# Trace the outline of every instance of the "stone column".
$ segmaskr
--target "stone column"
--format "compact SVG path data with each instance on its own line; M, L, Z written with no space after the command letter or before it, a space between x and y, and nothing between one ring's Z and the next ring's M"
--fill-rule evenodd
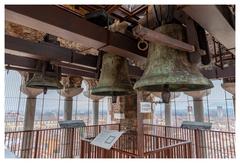
M171 102L167 103L164 104L165 108L165 124L166 126L170 126L172 125L172 121L171 106ZM172 91L170 98L170 100L174 100L172 99L176 98L180 96L180 92L177 92L173 93ZM154 96L161 98L161 92L155 92L151 94L155 95Z
M28 158L32 156L31 150L33 146L33 133L31 132L34 128L34 124L36 105L36 97L44 91L40 89L38 89L26 87L26 82L28 81L29 77L29 73L25 72L20 72L22 79L21 92L27 95L25 110L23 131L30 131L28 132L24 132L23 136L22 145L21 158Z
M66 77L62 77L60 82L62 83L63 87L63 89L57 91L61 96L65 97L64 102L64 120L72 120L72 107L73 97L78 95L83 92L83 88L81 88L82 80L84 80L80 77L75 77L70 76Z
M73 97L69 97L67 95L64 100L64 120L72 120L72 109Z
M143 116L143 124L153 124L153 105L151 105L151 112L149 113L144 113ZM153 100L154 96L149 92L143 92L142 96L143 98L143 102L148 102L152 103L154 99Z
M107 120L107 124L111 124L114 119L113 115L112 102L112 98L108 98L108 107Z
M94 100L92 101L93 109L93 125L98 125L99 123L99 100Z
M97 81L94 79L86 79L85 81L87 82L88 86L88 90L83 93L85 97L87 97L93 100L92 107L93 111L91 112L93 112L92 123L94 125L98 125L99 121L98 123L99 119L99 100L105 97L101 96L92 95L91 93L90 93L92 89L96 87L97 85Z
M231 79L232 78L228 79L223 79L223 84L221 85L223 89L231 94L232 94L233 103L234 107L234 115L235 113L235 78Z
M207 90L197 91L185 92L185 94L193 97L194 109L194 113L195 121L200 122L204 122L204 110L202 98L207 95L210 94L211 90L209 89ZM198 133L199 133L198 138L199 149L201 150L201 156L202 158L206 158L207 157L206 144L206 138L203 131L202 133L200 129Z
M193 105L194 110L194 113L195 121L200 122L204 122L204 110L202 98L205 96L206 96L211 93L210 89L208 90L197 91L185 92L186 95L194 97L193 98L193 102L194 106Z
M125 130L129 132L136 132L137 122L137 96L135 93L134 95L122 96L118 96L117 98L117 102L120 109L120 113L124 113L125 117L124 119L120 119L120 122L121 130Z
M83 88L66 88L64 89L58 91L58 92L61 96L65 97L64 102L64 120L72 120L72 109L73 97L79 94L83 91Z
M92 116L92 124L94 125L98 125L99 121L98 123L99 119L99 100L105 97L101 96L91 95L89 95L89 91L84 91L83 93L85 97L87 97L91 99L92 99L92 110L93 108L92 113L93 113Z
M165 106L165 126L171 126L172 122L171 107L171 103L166 103L164 104Z
M83 88L67 88L65 89L59 90L58 92L61 96L65 97L64 102L64 119L65 121L69 121L72 120L72 109L73 97L79 94L83 91ZM72 157L72 153L71 148L73 141L71 138L72 138L72 133L73 135L71 128L65 128L63 134L64 134L64 138L62 144L61 143L63 150L62 157L65 158L70 158Z
M27 97L25 109L24 124L23 129L24 131L29 130L33 130L34 128L35 111L36 107L36 99L37 101L36 97L44 91L40 89L30 88L26 87L25 84L21 86L21 90L25 95L26 93Z
M72 120L72 115L73 97L79 95L84 90L81 87L82 78L63 77L62 76L61 82L63 85L63 89L57 91L61 96L65 97L64 102L64 119L65 121L69 121ZM64 137L62 144L61 143L63 150L62 157L65 158L71 158L72 156L71 145L72 147L73 140L71 139L73 135L72 129L70 128L66 128L63 133Z

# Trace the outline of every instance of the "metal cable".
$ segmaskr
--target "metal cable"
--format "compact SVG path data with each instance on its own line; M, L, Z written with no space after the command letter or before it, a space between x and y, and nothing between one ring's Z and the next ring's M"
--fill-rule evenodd
M228 131L230 131L229 122L228 110L228 106L226 96L226 91L224 89L225 99L225 103L226 109L227 121L227 125Z
M175 98L174 98L174 102L175 114L175 124L177 128L177 121L176 108L176 103ZM174 93L174 97L175 97L175 91Z
M209 102L208 95L209 97L208 93L206 99L207 97L207 109L208 119L208 123L210 123L210 119L209 110ZM206 92L207 94L207 89Z
M102 100L102 125L103 123L104 118L103 115L103 98Z
M90 117L89 109L90 97L90 89L88 88L89 97L88 98L88 114L87 123L89 126L89 115Z
M61 95L59 93L58 106L58 112L57 121L59 121L60 107L61 99ZM56 123L56 124L58 128L58 123Z
M19 113L21 101L21 96L22 94L21 89L22 85L22 81L21 79L21 84L19 88L19 92L18 105L17 109L18 108L17 110L17 114L15 126L15 131L17 131L18 121Z
M78 96L76 96L76 100L74 101L76 101L75 106L75 120L77 120L77 108Z
M189 97L187 96L188 109L187 107L188 111L187 109L188 112L188 116L190 122L191 120L191 116L189 110L190 105L189 102Z
M43 92L42 105L41 115L40 124L40 129L42 129L42 120L43 114L44 104L45 98L45 94Z
M160 116L161 119L163 119L162 111L162 107L161 104L159 104ZM164 118L165 120L165 117Z

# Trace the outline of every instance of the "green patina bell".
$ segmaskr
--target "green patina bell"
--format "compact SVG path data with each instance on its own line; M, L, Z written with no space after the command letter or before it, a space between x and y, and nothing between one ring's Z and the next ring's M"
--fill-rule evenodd
M46 62L41 62L39 61L36 68L42 72L38 72L34 73L33 77L29 80L26 84L27 87L43 89L62 89L63 87L61 83L60 82L60 68L56 66L53 66Z
M211 81L203 76L200 72L197 66L190 63L187 58L187 52L182 51L158 44L159 43L153 43L151 42L149 46L147 62L146 67L142 76L139 81L135 82L134 89L145 91L156 92L168 91L173 92L200 90L208 89L214 87ZM184 30L182 26L178 24L168 24L161 26L154 31L162 33L179 40L184 41L185 39L185 35Z
M130 82L128 75L128 64L126 59L120 56L115 55L107 53L103 55L101 72L99 82L97 86L91 90L91 94L95 95L104 96L117 96L128 95L132 93L133 91L133 87Z

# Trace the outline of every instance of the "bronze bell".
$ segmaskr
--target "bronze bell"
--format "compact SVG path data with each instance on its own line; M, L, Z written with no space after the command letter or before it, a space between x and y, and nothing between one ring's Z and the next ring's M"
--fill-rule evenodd
M97 86L91 90L91 94L95 95L104 96L119 96L131 94L133 91L133 89L128 76L128 65L127 60L123 57L107 53L103 55L102 62L102 67L99 82Z
M178 92L185 91L202 90L212 88L213 86L212 82L201 74L197 66L190 63L187 58L187 52L182 51L178 50L156 43L151 42L149 46L147 62L146 67L142 76L139 81L135 82L134 89L153 92L163 92L161 91L170 92ZM179 40L184 41L186 36L185 35L184 30L182 26L178 24L166 24L157 28L155 31L162 33Z
M26 85L27 87L45 89L43 90L50 89L62 89L63 87L61 83L60 82L60 75L61 71L60 67L55 66L50 64L49 62L45 62L39 61L37 64L36 68L42 72L38 72L34 73L33 77L28 81Z

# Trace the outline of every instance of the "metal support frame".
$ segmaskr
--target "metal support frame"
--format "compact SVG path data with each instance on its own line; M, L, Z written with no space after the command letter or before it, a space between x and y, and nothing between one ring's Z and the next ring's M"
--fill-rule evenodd
M32 72L36 72L35 65L37 62L37 60L35 59L24 57L17 56L8 54L5 54L5 67L8 69L18 70ZM235 67L234 65L229 67L223 69L223 71L221 68L217 68L217 67L210 70L206 70L202 69L201 72L204 76L210 79L214 79L230 77L234 77L235 75ZM66 76L67 74L75 76L81 76L94 79L96 78L96 74L94 69L93 72L84 71L82 70L78 70L66 67L62 67L61 72L62 70L62 76ZM139 79L143 73L143 70L135 66L130 66L129 64L129 74L130 78L137 79Z
M80 17L60 7L51 5L5 5L5 11L6 21L13 22L22 25L44 32L72 41L80 43L86 46L86 47L90 47L125 57L138 61L145 61L148 52L141 52L137 47L137 40L118 33L111 32ZM41 12L44 11L44 14Z

